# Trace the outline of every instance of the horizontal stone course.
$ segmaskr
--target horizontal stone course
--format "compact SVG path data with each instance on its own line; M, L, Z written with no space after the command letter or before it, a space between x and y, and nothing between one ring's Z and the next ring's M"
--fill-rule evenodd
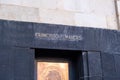
M22 21L35 22L39 22L39 13L38 15L39 11L37 8L24 7L22 6L8 5L0 5L0 19L14 20L18 21Z
M114 0L78 0L0 0L0 5L1 3L0 10L0 19L15 20L21 21L38 22L46 23L57 24L69 25L82 26L91 27L102 28L113 29L117 29L118 25L117 26L117 21L116 17L115 8ZM119 11L119 0L118 2L118 13Z

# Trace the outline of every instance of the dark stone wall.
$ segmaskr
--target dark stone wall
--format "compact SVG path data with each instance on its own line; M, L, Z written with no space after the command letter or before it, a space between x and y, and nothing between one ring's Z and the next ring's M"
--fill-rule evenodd
M80 27L61 25L47 24L41 23L23 22L0 20L0 80L34 80L34 64L35 56L34 58L35 53L34 48L49 49L69 50L82 51L83 60L83 64L84 76L79 78L82 80L120 80L120 31L112 30L101 29L91 28Z
M34 72L33 74L34 70L34 51L26 48L22 48L12 47L3 46L1 47L0 48L0 80L34 80Z

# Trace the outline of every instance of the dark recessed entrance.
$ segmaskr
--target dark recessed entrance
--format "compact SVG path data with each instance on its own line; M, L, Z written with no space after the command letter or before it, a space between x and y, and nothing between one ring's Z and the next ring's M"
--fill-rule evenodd
M82 58L81 51L75 51L65 50L61 50L45 49L35 49L36 66L36 70L37 80L54 80L52 79L59 80L79 80L80 76L84 75L83 74L82 69L83 71L82 65L83 67L82 62Z

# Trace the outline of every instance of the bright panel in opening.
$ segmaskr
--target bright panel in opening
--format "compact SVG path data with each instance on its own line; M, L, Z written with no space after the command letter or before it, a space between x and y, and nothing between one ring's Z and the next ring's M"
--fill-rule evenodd
M38 60L37 65L37 80L69 80L69 79L68 72L69 74L68 69L68 63L53 62L39 62Z

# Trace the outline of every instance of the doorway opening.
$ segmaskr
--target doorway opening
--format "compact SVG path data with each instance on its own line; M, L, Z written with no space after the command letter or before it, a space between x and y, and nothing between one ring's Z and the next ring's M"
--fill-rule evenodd
M36 66L36 80L80 80L80 76L81 77L83 76L83 72L82 57L81 51L64 50L59 50L49 49L35 49Z

